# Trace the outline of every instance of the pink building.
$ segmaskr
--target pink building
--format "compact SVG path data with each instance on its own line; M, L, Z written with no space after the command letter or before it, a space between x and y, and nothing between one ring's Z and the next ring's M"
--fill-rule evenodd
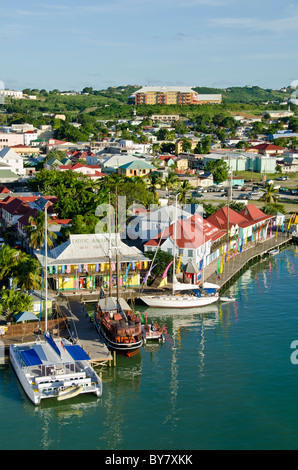
M11 147L17 145L23 145L24 143L24 138L23 134L11 133L0 133L0 150L1 150L5 147Z

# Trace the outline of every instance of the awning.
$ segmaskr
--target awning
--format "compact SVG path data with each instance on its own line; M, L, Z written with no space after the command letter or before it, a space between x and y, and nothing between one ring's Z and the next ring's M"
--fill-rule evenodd
M28 367L33 366L44 364L40 358L37 353L34 349L29 349L27 350L19 351L23 360Z
M84 360L90 360L90 358L87 353L83 350L81 346L77 345L64 345L64 346L67 351L75 361Z
M32 312L26 311L21 313L20 313L15 316L15 318L17 322L28 321L37 321L38 319Z

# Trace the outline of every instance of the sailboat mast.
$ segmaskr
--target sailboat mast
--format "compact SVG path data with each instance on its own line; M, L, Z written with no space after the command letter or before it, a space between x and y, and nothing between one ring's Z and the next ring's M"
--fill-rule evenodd
M109 194L109 222L108 220L109 226L109 248L108 252L109 262L109 297L112 297L112 255L111 236L111 227L110 200L110 192Z
M116 188L116 195L115 214L116 226L115 226L116 246L116 278L117 298L117 303L119 303L119 296L120 298L119 291L119 256L118 237L118 219L117 215L118 211L118 201L117 186Z
M174 235L173 258L174 256L173 263L173 271L172 288L172 292L173 296L175 292L174 286L175 274L175 269L176 261L175 263L176 253L176 240L177 234L176 230L177 226L177 220L178 216L177 211L177 204L178 196L176 193L175 210L175 214L174 231Z
M45 279L45 332L47 332L47 273L48 269L47 264L47 205L45 205L45 244L44 242L45 250L45 271L44 275Z

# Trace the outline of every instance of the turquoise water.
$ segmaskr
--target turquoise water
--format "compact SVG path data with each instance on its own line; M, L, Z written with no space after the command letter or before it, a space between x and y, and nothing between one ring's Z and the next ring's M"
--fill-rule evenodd
M147 309L148 315L162 324L166 332L166 343L143 347L140 354L131 358L117 357L117 368L106 368L103 372L104 389L102 398L82 396L63 402L48 401L35 408L24 394L9 363L0 366L0 395L1 449L54 449L137 450L254 449L298 449L298 423L297 414L298 366L291 363L291 343L298 339L298 307L297 303L298 251L296 247L291 247L250 267L226 292L236 297L236 303L210 305L202 314L187 313L161 314L159 310Z

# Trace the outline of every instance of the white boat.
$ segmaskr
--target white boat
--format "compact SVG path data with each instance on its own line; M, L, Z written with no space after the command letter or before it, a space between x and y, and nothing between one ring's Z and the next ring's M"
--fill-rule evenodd
M165 308L182 309L197 308L209 305L218 301L219 297L217 290L219 286L202 282L202 288L195 284L181 283L177 282L175 275L175 249L174 247L173 260L173 277L172 294L166 295L161 295L141 296L140 299L148 306L154 308ZM178 218L176 213L174 229L174 246L175 248L176 232L176 223ZM190 293L182 295L177 293L183 291L190 291ZM176 211L177 213L177 195L176 197Z
M58 398L65 389L76 386L80 386L80 393L92 393L99 397L102 395L102 384L100 379L89 363L90 359L83 349L78 345L74 345L65 339L54 340L48 333L44 338L31 343L13 344L10 347L10 357L11 363L20 382L24 390L29 398L35 405L39 405L42 399L49 398Z
M269 254L274 256L278 254L279 253L279 249L275 249L270 251L269 250Z
M214 303L218 301L218 293L212 296L208 295L199 297L196 294L192 295L185 294L185 295L178 294L176 295L167 295L145 296L141 297L141 300L148 306L154 308L168 308L181 309L196 308L206 306Z
M219 301L224 302L235 302L236 300L235 298L227 296L221 296L220 298L219 296Z
M45 332L42 339L40 334L35 342L11 344L9 352L11 363L18 378L25 392L29 398L35 405L39 405L42 400L48 398L57 398L63 396L63 391L68 390L73 387L80 387L75 390L76 394L81 393L93 393L98 397L102 395L102 381L90 365L90 358L82 348L77 344L73 344L68 340L61 338L54 339L47 329L47 310L46 308L45 321ZM46 298L45 305L47 305L47 262L45 257L45 290ZM74 395L68 394L64 394L64 399ZM45 233L47 233L47 222L45 226ZM45 217L47 221L47 212L45 209ZM45 242L45 254L47 248Z

